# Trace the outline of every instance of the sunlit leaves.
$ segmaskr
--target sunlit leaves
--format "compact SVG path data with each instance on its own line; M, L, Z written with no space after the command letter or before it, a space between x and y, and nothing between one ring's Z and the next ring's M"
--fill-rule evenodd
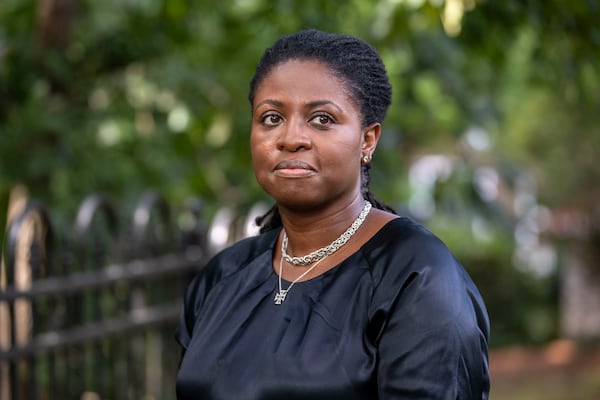
M513 283L529 293L532 304L544 296L538 283L525 282L526 273L514 271L514 225L528 213L519 182L531 182L535 203L552 206L595 204L600 171L596 164L600 141L598 117L600 106L600 2L596 0L575 1L465 0L302 0L227 0L216 2L193 2L185 0L79 1L72 34L64 51L43 48L35 15L40 0L0 0L0 198L18 181L28 185L32 194L54 209L69 212L92 190L125 199L136 198L147 186L160 188L176 204L196 195L204 198L209 211L222 204L244 208L264 197L250 170L248 84L261 52L281 34L308 27L359 35L381 50L393 87L393 100L373 164L373 188L380 198L404 212L412 202L435 213L430 223L474 271L481 271L478 282L486 282L487 273L505 276L504 280L489 282L488 289L515 306ZM421 160L452 160L442 164L441 178L426 186L411 185L411 165ZM508 337L512 331L542 338L523 322L535 319L535 303L516 321L501 322Z

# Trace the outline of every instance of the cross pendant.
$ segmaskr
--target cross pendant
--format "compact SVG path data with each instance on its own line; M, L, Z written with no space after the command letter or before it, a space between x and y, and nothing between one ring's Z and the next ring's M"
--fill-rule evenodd
M277 305L278 305L282 304L285 300L287 294L287 290L279 290L279 292L275 295L274 299L274 303Z

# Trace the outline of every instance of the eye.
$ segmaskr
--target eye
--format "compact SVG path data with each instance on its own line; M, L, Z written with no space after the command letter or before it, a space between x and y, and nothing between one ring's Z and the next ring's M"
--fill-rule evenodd
M263 115L260 120L263 125L270 126L275 126L282 122L282 118L279 114L275 113L269 113L264 115Z
M319 114L317 115L316 115L310 119L309 123L317 128L322 129L327 128L335 122L333 118L330 115L326 114Z

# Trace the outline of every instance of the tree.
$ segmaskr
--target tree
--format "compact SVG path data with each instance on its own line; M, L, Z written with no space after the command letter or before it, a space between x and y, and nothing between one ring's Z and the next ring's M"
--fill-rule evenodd
M494 341L498 344L519 340L543 341L557 334L555 293L557 282L555 240L539 234L540 218L559 209L575 210L587 219L596 214L598 170L594 162L600 138L595 132L599 94L597 0L566 3L554 0L532 4L518 0L488 1L465 0L337 1L308 0L303 2L255 0L211 2L192 2L184 0L116 1L3 0L0 4L0 217L3 221L9 190L19 182L26 185L32 195L64 215L72 215L77 204L88 192L99 191L130 204L146 187L158 187L175 205L194 195L204 198L210 215L223 203L243 210L264 197L249 169L248 137L250 113L247 97L248 83L261 51L282 33L307 27L358 34L380 50L394 88L393 101L374 163L374 188L383 200L420 218L445 239L478 281L495 321ZM540 262L526 256L545 251L548 259ZM521 245L535 239L537 253ZM581 243L592 243L588 233Z

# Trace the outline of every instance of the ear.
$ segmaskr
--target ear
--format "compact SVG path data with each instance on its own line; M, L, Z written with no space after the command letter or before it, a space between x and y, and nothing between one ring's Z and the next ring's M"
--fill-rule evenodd
M363 132L361 151L362 154L361 157L367 155L371 158L374 152L381 134L381 124L377 122L366 127Z

